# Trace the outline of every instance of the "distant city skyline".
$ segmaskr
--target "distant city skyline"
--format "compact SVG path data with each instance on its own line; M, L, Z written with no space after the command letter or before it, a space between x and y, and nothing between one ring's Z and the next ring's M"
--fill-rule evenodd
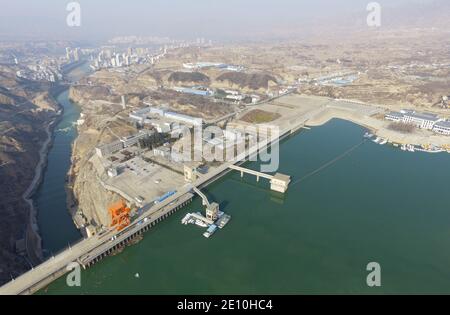
M2 9L0 13L0 39L18 39L25 38L71 40L95 40L127 35L158 36L167 36L175 38L185 38L206 37L216 39L238 39L261 38L293 33L300 34L309 27L319 24L324 27L335 25L341 20L351 24L361 24L365 19L368 0L318 0L314 1L300 0L197 0L193 1L179 0L151 0L147 1L137 0L120 1L94 0L79 0L82 12L82 26L70 28L66 24L67 11L65 6L72 1L50 0L31 1L21 0L2 0ZM443 0L380 0L378 2L385 8L412 3L430 3ZM352 16L349 22L346 16Z

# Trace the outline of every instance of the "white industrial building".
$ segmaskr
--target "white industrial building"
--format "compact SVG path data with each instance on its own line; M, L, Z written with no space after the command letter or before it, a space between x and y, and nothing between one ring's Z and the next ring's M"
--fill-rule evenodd
M436 123L433 128L433 131L440 134L446 135L450 135L450 121L441 121L437 123Z
M158 121L151 121L150 123L158 132L159 133L169 133L171 130L171 124L166 122Z
M231 100L240 102L238 101L241 101L245 99L245 96L243 95L228 95L224 98Z
M396 122L402 122L403 120L403 114L399 112L391 112L385 115L385 119L388 120Z
M162 147L155 148L153 151L154 156L157 156L162 157L167 159L170 158L171 154L171 150L170 147L164 146L160 146Z
M163 109L149 106L139 110L134 111L129 114L129 118L138 122L141 124L147 123L151 123L151 120L148 120L148 116L152 115L152 116L156 115L158 116L167 118L167 119L183 123L194 126L200 126L204 123L202 119L186 115L173 112L167 112Z
M418 113L414 111L410 110L403 110L400 112L391 112L385 115L385 119L390 120L396 122L401 122L407 124L411 124L416 126L422 129L432 130L435 124L443 120L436 115L429 113Z
M132 112L132 113L129 114L129 118L138 122L142 124L147 117L150 113L151 111L151 107L146 107Z
M440 121L442 120L437 115L425 113L418 113L411 111L406 111L404 114L403 118L403 122L406 123L413 124L422 129L432 130L435 124Z
M148 130L141 130L136 134L131 136L125 137L120 140L123 144L123 147L126 148L134 145L138 143L140 139L142 139L152 134L152 131Z
M172 120L185 123L189 125L197 126L201 126L203 124L203 120L200 118L198 118L186 115L173 112L166 112L164 116L165 117Z

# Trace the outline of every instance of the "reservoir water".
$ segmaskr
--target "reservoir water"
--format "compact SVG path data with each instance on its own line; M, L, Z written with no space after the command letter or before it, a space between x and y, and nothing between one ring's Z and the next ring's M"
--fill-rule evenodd
M40 294L98 294L102 293L149 294L188 294L367 293L450 293L450 203L447 198L450 158L449 154L408 153L389 146L381 146L369 141L355 147L362 142L365 130L351 123L339 120L333 120L326 125L302 132L285 140L280 147L280 172L291 175L294 183L284 196L270 191L264 179L259 183L249 175L241 179L237 172L231 173L204 190L209 198L220 203L221 208L233 216L228 225L208 239L202 236L203 230L198 227L181 225L180 220L188 212L204 210L198 197L188 206L147 232L141 242L124 250L121 254L110 257L82 272L82 287L67 287L65 278L58 279ZM369 288L366 283L368 262L378 262L381 267L381 288ZM354 147L352 151L326 168L300 181L304 177ZM66 230L51 235L60 239L66 236ZM257 169L258 162L248 163L246 167ZM57 222L50 213L48 219Z

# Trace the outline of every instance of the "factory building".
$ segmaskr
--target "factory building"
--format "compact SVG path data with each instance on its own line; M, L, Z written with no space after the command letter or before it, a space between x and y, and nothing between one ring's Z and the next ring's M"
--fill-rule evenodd
M169 159L171 155L171 151L170 147L164 146L160 146L162 147L155 148L153 151L154 156L157 156L162 157L168 159Z
M435 124L441 120L437 115L425 113L418 113L411 111L406 111L404 114L403 118L403 122L413 124L422 129L432 130Z
M100 157L105 157L115 153L123 149L124 148L123 143L122 141L117 141L97 147L96 148L96 154Z
M170 123L158 121L150 121L150 123L158 132L159 133L168 133L171 131L171 127Z
M160 132L170 132L170 124L163 126L166 122L154 122L147 117L151 115L155 115L175 121L183 123L194 126L201 126L203 123L203 119L173 112L166 112L164 109L152 107L151 106L135 111L129 114L129 119L136 121L141 124L149 123L150 124L158 124L154 127L165 131L157 131Z
M147 107L140 109L132 112L132 113L129 114L130 119L134 120L140 123L143 123L144 121L151 112L152 108L150 107Z
M200 118L198 118L186 115L173 112L166 112L164 116L165 117L172 120L188 124L189 125L197 126L201 126L203 124L203 120Z
M180 93L190 94L194 95L203 96L210 96L214 93L210 90L205 88L189 88L179 87L175 87L174 90Z
M131 136L125 137L120 140L123 144L123 148L125 148L138 144L139 140L151 135L153 133L149 130L142 130L138 133L136 134Z
M433 128L433 131L440 134L446 135L450 135L450 121L441 121L437 123L436 123Z
M416 126L422 129L432 130L435 124L443 120L436 115L428 113L418 113L414 111L410 110L403 110L400 112L391 112L385 115L385 119L396 122L401 122L407 124L411 124Z
M97 156L104 158L105 157L115 153L123 149L134 145L138 143L140 138L141 139L152 134L152 131L148 130L141 130L140 132L134 135L126 137L114 142L97 147L95 148Z
M391 112L385 115L385 119L388 120L396 122L402 122L403 118L404 115L402 113L398 112Z
M158 108L154 107L150 107L150 114L153 115L157 115L163 117L165 114L165 110L163 109Z

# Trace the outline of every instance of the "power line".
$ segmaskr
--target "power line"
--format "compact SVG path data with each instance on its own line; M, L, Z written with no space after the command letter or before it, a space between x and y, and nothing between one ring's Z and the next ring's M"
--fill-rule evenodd
M301 178L292 183L291 186L299 183L316 174L327 168L342 159L347 156L367 141L367 139L366 139L352 147L348 150L343 153L332 160L322 165L322 166L315 170L307 174Z

